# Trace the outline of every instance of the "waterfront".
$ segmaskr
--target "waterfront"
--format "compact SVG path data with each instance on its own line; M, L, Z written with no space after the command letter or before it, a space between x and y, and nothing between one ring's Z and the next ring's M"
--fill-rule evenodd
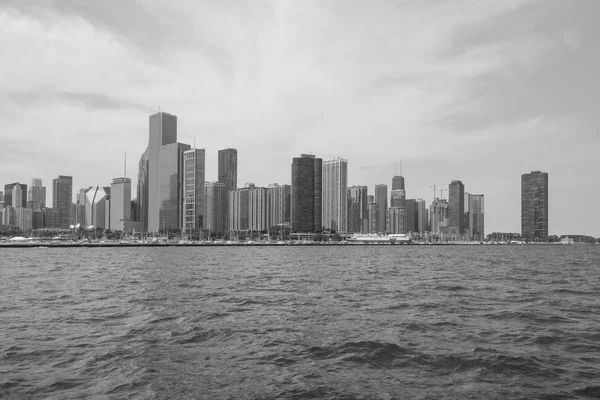
M208 398L212 399L317 398L582 398L600 395L596 378L600 375L599 246L264 246L222 247L67 248L4 249L0 277L0 398Z

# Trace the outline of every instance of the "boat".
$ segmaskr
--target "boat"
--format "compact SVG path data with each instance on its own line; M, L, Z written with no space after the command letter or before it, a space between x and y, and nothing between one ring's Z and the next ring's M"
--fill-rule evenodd
M383 244L387 243L392 244L412 244L412 239L408 235L404 234L390 234L386 235L374 234L355 234L347 239L347 241L353 243L379 243Z

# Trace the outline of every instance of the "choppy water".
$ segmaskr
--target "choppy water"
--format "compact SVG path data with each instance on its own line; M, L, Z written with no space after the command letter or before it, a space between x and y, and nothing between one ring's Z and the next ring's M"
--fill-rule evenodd
M36 399L113 398L299 399L308 398L354 399L527 398L553 399L600 398L600 246L458 246L454 247L392 246L311 247L60 249L0 249L0 397Z

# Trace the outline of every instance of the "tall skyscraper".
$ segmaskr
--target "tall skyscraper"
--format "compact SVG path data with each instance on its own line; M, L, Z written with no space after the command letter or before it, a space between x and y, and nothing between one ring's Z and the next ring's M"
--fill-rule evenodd
M302 154L299 158L293 158L291 172L291 215L292 231L299 232L313 232L322 230L322 158L317 158L313 155Z
M521 232L523 237L528 240L540 239L545 240L548 235L548 173L537 171L532 171L531 173L522 175L521 182Z
M405 181L403 176L397 175L392 178L392 190L405 190Z
M24 194L20 184L16 183L13 188L12 193L12 201L14 205L15 208L20 208L18 207L25 208L21 205L23 204Z
M97 184L87 189L85 193L86 200L85 201L85 215L86 219L85 224L87 226L92 226L96 229L108 229L110 222L109 218L110 212L110 199L110 188ZM119 230L122 224L119 222L115 230Z
M350 233L369 233L368 201L367 186L353 186L348 188L348 215L347 219L348 231Z
M228 193L233 190L237 189L237 150L233 148L218 150L218 182L225 184L226 190ZM226 225L230 225L229 219L230 213L228 208L229 204L228 197L224 201L222 207L225 213Z
M183 155L184 165L183 170L184 174L183 178L184 204L184 226L185 232L190 233L200 229L204 228L205 196L205 149L193 149L184 151Z
M436 234L444 233L448 233L448 228L449 222L448 213L449 205L447 200L443 199L435 198L430 207L430 232Z
M9 184L5 185L4 189L4 198L5 206L20 207L26 207L27 199L27 184L21 184L16 182ZM21 192L21 201L17 203L13 200L13 190L16 185L19 185Z
M323 173L322 184L323 195L322 198L323 205L322 212L322 223L324 229L331 229L341 233L347 233L347 160L340 158L336 158L332 160L323 161L322 168Z
M379 207L377 207L378 213L378 221L377 226L378 232L382 233L386 231L386 221L388 204L387 195L387 185L383 184L375 184L375 201Z
M30 203L32 209L36 210L40 210L46 206L46 188L42 184L42 179L38 178L33 178L27 196L28 206Z
M128 232L132 221L131 214L131 178L121 177L119 178L114 178L111 185L110 196L110 230Z
M267 221L268 223L267 205L268 199L267 192L267 188L261 187L257 187L252 183L247 183L245 187L234 190L229 192L230 214L230 231L250 231L255 232L268 230Z
M472 240L482 241L485 239L484 224L484 194L469 194L469 228Z
M143 231L156 232L160 229L177 229L182 227L182 216L183 196L182 191L183 181L183 152L190 149L189 145L177 142L177 117L163 111L149 117L149 136L148 147L140 159L139 167L137 197L141 223Z
M406 233L408 232L407 225L407 207L389 207L387 211L387 231L392 234Z
M57 213L57 222L56 227L65 229L69 228L71 220L73 181L71 176L67 176L59 175L57 179L53 179L53 207Z
M464 206L465 202L464 195L464 186L460 180L453 180L449 186L448 216L449 220L449 234L454 235L463 235L464 231Z
M418 232L418 217L416 205L416 199L407 199L405 202L406 206L407 222L406 228L407 232Z
M368 203L368 213L369 225L369 229L368 233L376 233L380 232L379 225L379 219L380 221L379 214L378 203L374 201Z
M268 208L269 220L268 224L270 228L281 224L290 225L291 221L290 217L291 215L291 185L280 185L276 183L268 185Z
M223 236L228 229L226 225L226 220L227 220L223 206L228 200L228 193L225 184L220 182L205 182L205 228L209 229L210 232L215 234L218 236Z
M428 213L425 200L421 199L417 199L416 202L417 221L418 221L417 225L415 226L415 230L420 233L424 233L429 231L429 222Z

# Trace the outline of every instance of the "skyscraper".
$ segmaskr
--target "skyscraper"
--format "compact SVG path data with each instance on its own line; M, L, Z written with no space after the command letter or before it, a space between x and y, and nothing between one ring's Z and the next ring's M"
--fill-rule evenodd
M61 228L69 228L71 220L72 199L73 181L71 176L67 176L59 175L57 179L53 179L53 207L57 213L57 218L56 227Z
M227 192L237 189L237 150L233 148L218 150L218 182L224 183ZM222 207L225 213L226 225L230 225L229 219L230 213L228 209L229 204L228 197L224 199Z
M389 207L387 211L387 231L392 234L406 233L408 232L407 227L407 207Z
M268 210L269 218L268 225L269 227L276 226L281 224L290 225L291 207L291 185L281 185L274 183L268 185Z
M485 239L484 224L484 194L469 194L469 220L471 237L473 240L482 241Z
M27 200L32 209L37 210L41 209L46 206L46 187L42 186L42 179L38 178L32 178L32 182L27 195Z
M397 175L392 178L392 190L405 190L405 181L403 176Z
M387 195L387 185L383 184L375 184L375 202L377 203L378 219L377 226L378 232L382 233L386 231L386 221L388 204Z
M423 199L417 199L415 204L417 215L417 219L418 223L415 227L415 231L422 233L429 231L429 221L426 203Z
M24 194L20 184L16 183L13 187L12 192L12 201L16 209L17 207L25 208L22 206L24 198Z
M255 232L268 230L267 221L268 223L267 205L268 199L267 192L267 188L261 187L257 187L252 183L247 183L244 188L239 188L229 192L230 214L230 231L250 231Z
M322 230L322 159L313 155L303 154L299 157L293 159L291 170L291 216L292 230L296 232L313 232Z
M228 202L228 193L224 183L218 182L206 182L205 185L205 228L209 229L210 232L222 237L228 229L226 225L226 216L223 209L223 205Z
M545 240L548 235L548 173L537 171L532 171L531 173L522 175L521 182L521 232L523 237L528 240L540 239Z
M336 158L332 160L323 161L322 168L323 174L322 187L323 193L322 200L323 204L322 213L322 223L324 229L330 229L342 233L347 233L347 160L340 158Z
M149 117L149 136L148 147L140 159L139 167L137 197L141 224L144 231L156 232L160 229L177 229L182 227L182 207L183 203L182 186L183 152L190 149L189 145L177 143L177 117L163 111Z
M464 195L464 186L460 180L453 180L449 186L448 216L449 222L449 234L454 235L463 235L464 231L464 202L465 204Z
M5 206L20 207L26 207L27 197L27 185L16 182L9 184L5 185L4 189L4 198ZM13 190L16 185L19 185L22 193L21 198L21 202L17 204L13 200Z
M193 149L184 151L183 156L184 168L183 166L184 217L184 226L185 232L190 233L200 229L204 228L205 196L205 149Z
M348 188L348 212L347 223L348 227L347 231L350 233L369 233L368 201L367 186L353 186Z
M131 219L131 178L121 177L119 178L114 178L111 185L110 198L110 230L127 232L129 229Z

